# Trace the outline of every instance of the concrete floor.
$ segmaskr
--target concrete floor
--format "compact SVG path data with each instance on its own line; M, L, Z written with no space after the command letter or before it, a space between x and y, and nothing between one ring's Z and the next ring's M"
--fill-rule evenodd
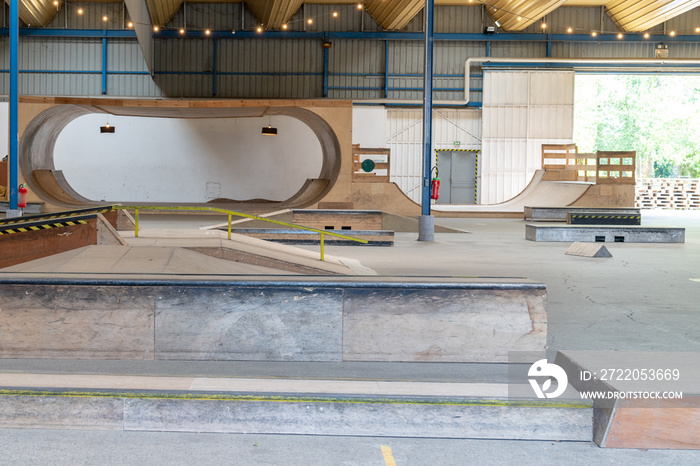
M517 219L436 219L437 224L470 231L470 234L436 234L434 243L416 242L417 234L396 233L394 248L342 247L331 246L326 248L329 254L354 258L383 275L524 277L547 284L548 344L551 350L586 350L700 351L700 211L672 211L650 210L642 213L642 224L646 226L678 226L686 228L686 242L682 244L654 244L606 243L613 258L589 258L564 255L571 243L540 243L525 240L525 222Z
M614 257L601 260L564 255L569 243L537 243L525 241L525 221L510 219L436 219L437 224L470 231L470 234L437 234L435 243L416 242L417 234L398 232L394 248L328 246L326 253L358 260L383 275L525 277L545 283L548 290L548 343L551 350L605 349L655 351L700 351L700 212L643 211L643 225L686 227L686 244L605 244ZM608 450L588 443L481 440L461 440L205 434L143 433L0 429L0 455L10 464L190 464L194 462L210 464L389 464L379 448L383 444L391 447L397 465L453 464L457 465L478 463L497 464L586 464L607 462L621 464L700 464L700 451ZM208 218L141 217L141 228L195 228L213 223ZM478 368L465 366L475 380L503 379L505 373L496 365L484 365L482 374ZM4 368L16 371L44 370L48 361L3 360ZM282 368L239 362L240 371L278 372ZM424 380L445 378L452 365L435 365L436 374L423 373ZM408 377L411 367L383 368L397 378ZM329 369L299 364L296 368L303 372ZM294 367L284 365L285 376L294 377ZM83 363L64 361L65 365L76 364L89 373ZM334 367L331 371L347 371L349 367ZM210 372L199 364L198 371ZM105 369L96 364L96 373ZM198 368L183 368L184 373ZM366 375L364 367L357 372ZM315 252L319 247L307 246Z

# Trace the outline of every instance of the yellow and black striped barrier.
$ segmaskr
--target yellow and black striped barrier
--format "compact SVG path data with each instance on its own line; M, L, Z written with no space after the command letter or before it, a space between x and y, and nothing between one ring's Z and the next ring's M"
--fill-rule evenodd
M68 219L61 222L27 222L24 224L14 226L11 228L6 227L4 228L0 228L0 235L4 235L29 232L34 231L41 231L56 228L80 225L88 223L86 219Z
M62 219L89 214L105 213L115 210L114 206L110 205L108 206L102 206L87 208L76 209L68 211L64 211L52 213L28 215L20 217L16 217L4 219L0 219L0 228L7 225L13 225L24 224L29 222L46 221Z
M589 212L591 213L569 213L567 223L574 225L641 225L641 215L637 214L614 214Z

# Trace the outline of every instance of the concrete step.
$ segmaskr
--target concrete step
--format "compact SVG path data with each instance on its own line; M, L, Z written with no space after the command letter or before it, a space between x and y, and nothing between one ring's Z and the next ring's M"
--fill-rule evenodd
M507 399L508 386L501 383L420 382L387 380L299 379L178 376L141 376L110 374L88 374L16 373L0 372L0 428L39 428L199 432L254 433L404 437L591 441L593 416L592 403L576 401L548 401Z

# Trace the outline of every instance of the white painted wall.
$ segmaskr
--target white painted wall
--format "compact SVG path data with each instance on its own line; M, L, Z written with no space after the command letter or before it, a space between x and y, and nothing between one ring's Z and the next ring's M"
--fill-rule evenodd
M478 180L479 204L490 204L502 202L515 196L525 188L537 169L541 168L541 144L573 143L574 93L575 72L571 71L485 71L484 76L482 153L479 161Z
M278 129L278 136L263 136L260 129L268 124L268 118L184 119L121 117L92 114L75 119L59 135L54 151L55 167L63 172L70 185L80 194L92 200L135 202L172 202L195 203L206 202L218 197L239 200L264 199L276 201L286 200L297 192L308 178L317 178L321 170L322 156L320 143L310 128L298 120L287 116L271 116L271 124ZM117 128L115 134L101 134L98 128L108 122Z
M365 148L386 148L386 143L385 128L387 116L387 109L383 106L353 106L352 144L357 144Z
M422 109L398 109L392 108L387 110L387 139L384 147L391 148L391 181L396 182L405 194L416 202L421 202L421 187L423 160L422 130ZM433 151L440 149L468 149L477 150L481 148L481 111L474 109L446 109L440 108L433 111L433 139L432 143ZM435 167L435 153L433 152L431 166ZM454 144L459 141L459 145Z
M0 160L4 157L9 154L9 102L0 102ZM0 183L0 185L5 185L7 181L3 180Z

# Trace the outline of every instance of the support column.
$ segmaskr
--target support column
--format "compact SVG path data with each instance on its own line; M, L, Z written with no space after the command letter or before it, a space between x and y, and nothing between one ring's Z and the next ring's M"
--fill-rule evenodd
M424 27L425 47L424 76L423 128L423 141L424 149L423 158L424 162L423 173L422 200L422 208L419 220L419 241L434 241L434 219L431 213L431 201L430 196L432 149L432 137L433 71L433 20L434 0L426 0L424 10L424 17L425 23Z
M18 80L19 76L18 61L19 25L19 0L10 0L10 82L9 105L9 145L8 162L9 182L8 189L9 209L6 214L7 218L21 216L22 212L18 208L19 169L18 162L18 107L19 97Z

